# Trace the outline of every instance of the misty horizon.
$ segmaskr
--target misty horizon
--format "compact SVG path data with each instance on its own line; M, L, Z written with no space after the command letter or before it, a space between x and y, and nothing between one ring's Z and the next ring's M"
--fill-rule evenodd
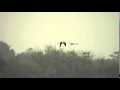
M59 49L59 45L56 45L57 42L64 41L74 43L78 43L78 45L73 46L64 48L65 47L61 47L67 50L70 50L70 48L73 50L81 50L85 51L86 50L91 51L97 54L98 55L102 54L103 56L108 57L111 53L115 51L119 51L119 26L118 28L119 22L119 13L117 12L44 12L16 12L0 12L0 41L3 41L7 43L14 49L16 53L24 52L26 49L38 47L42 49L44 48L43 46L47 44L51 43L52 46L56 46L57 49Z

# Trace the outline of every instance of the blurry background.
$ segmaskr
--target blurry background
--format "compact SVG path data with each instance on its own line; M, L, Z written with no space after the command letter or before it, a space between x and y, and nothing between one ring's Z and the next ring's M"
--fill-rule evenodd
M119 13L117 12L61 12L0 12L0 78L119 78L119 70L120 58L118 50L119 50ZM62 41L68 42L66 48L64 45L61 48L58 43ZM78 43L78 45L67 47L69 46L69 42L74 43Z

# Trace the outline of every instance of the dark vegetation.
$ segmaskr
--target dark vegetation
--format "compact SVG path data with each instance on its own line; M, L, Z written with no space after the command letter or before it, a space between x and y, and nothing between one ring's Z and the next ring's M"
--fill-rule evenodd
M119 56L118 52L114 52L114 53L110 55L110 58L98 57L96 58L94 54L92 52L88 51L81 51L77 52L73 50L74 51L63 51L63 49L60 49L58 50L54 47L50 45L46 45L44 49L44 50L30 48L25 51L27 52L18 53L20 54L15 55L15 51L12 49L10 49L10 46L5 43L1 41L0 42L0 78L118 78L119 67L119 63L118 58L119 60Z

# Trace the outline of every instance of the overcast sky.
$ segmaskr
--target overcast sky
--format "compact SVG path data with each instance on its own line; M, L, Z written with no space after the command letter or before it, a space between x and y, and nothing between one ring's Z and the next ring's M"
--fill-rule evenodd
M71 46L72 49L79 50L89 50L96 54L102 54L105 56L107 56L113 52L119 50L119 13L117 12L0 12L0 41L3 41L7 43L18 53L26 50L27 48L32 47L39 46L41 49L43 44L51 43L52 45L56 45L57 42L63 41L77 43L79 44L75 46ZM65 48L69 49L71 47L67 47ZM58 43L57 47L59 47Z

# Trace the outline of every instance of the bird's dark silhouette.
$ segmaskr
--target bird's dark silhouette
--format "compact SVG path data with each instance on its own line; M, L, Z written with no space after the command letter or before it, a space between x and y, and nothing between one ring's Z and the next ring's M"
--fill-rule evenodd
M60 48L62 44L64 44L66 48L66 42L62 41L62 42L56 44L60 44ZM70 45L68 47L72 45L78 45L78 43L71 43L69 42Z
M66 48L66 42L62 41L64 42L57 43L60 44L60 48L62 44L64 44Z

